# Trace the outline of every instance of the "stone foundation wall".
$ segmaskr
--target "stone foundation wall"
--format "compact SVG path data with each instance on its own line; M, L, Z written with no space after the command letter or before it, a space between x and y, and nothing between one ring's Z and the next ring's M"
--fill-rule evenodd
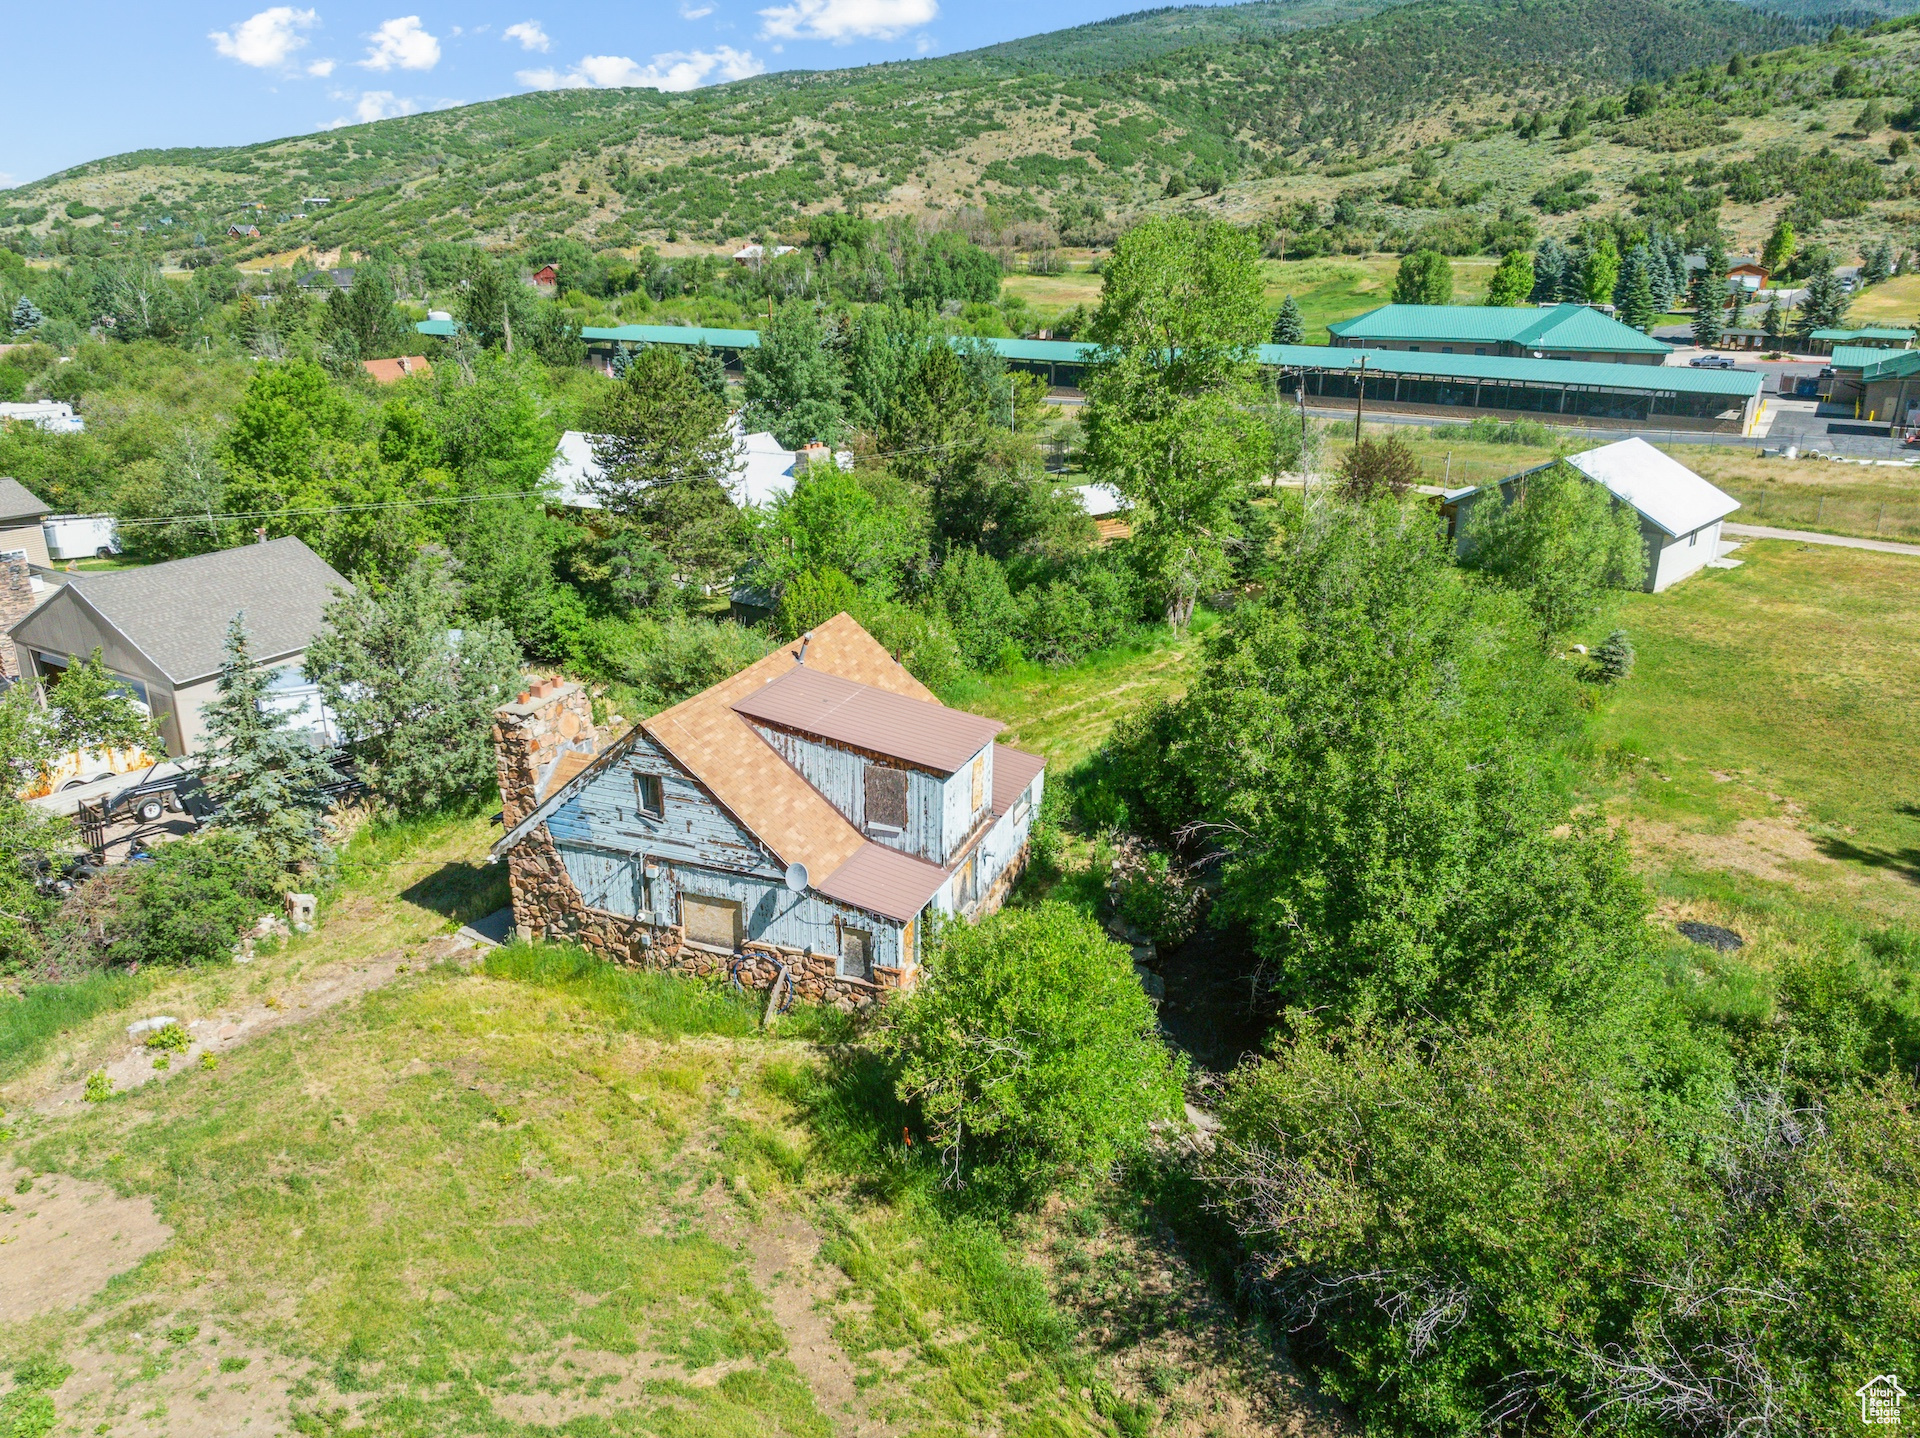
M688 944L680 926L657 926L587 906L572 881L544 823L508 854L515 927L524 938L575 942L606 961L637 969L672 970L710 979L735 979L745 988L766 991L778 980L784 964L797 1001L830 1005L848 1013L867 1008L904 984L901 970L877 967L872 983L838 976L833 957L749 940L735 956Z
M1030 859L1031 840L1021 846L968 915L970 920L977 921L998 911L1023 873Z
M764 991L777 981L784 964L797 1001L830 1005L848 1013L868 1007L912 979L899 970L876 967L874 983L838 976L834 957L749 940L737 956L688 945L682 927L654 925L586 906L544 822L507 853L509 883L515 928L522 939L573 941L609 962L633 968L672 970L707 978L736 979L745 987ZM560 754L593 740L586 692L573 684L531 689L525 699L497 710L493 731L505 823L510 829L538 807L539 777ZM1004 889L998 883L988 897L996 908Z

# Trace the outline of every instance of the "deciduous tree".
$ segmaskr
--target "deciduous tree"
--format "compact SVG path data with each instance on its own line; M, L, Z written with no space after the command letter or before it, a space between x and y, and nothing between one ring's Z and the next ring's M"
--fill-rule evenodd
M1105 269L1102 303L1091 330L1101 349L1086 381L1088 456L1094 475L1113 484L1135 504L1134 544L1165 594L1165 617L1178 628L1188 624L1197 598L1225 582L1234 501L1263 473L1273 449L1270 414L1262 409L1256 348L1269 332L1253 237L1222 223L1159 219L1140 224L1122 238Z

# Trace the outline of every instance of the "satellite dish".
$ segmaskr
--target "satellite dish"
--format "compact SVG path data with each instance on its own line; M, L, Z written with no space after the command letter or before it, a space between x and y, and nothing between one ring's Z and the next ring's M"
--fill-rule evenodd
M809 874L805 864L797 861L788 866L785 873L785 884L789 890L797 893L805 891L809 884Z

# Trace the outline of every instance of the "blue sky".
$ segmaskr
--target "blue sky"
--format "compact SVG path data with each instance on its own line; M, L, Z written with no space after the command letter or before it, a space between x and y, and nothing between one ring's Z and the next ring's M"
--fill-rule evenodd
M549 87L639 85L682 90L769 71L837 67L959 50L1141 9L1153 0L1061 0L1043 12L1016 0L645 0L625 6L516 4L512 9L482 0L440 4L318 0L280 5L202 3L28 4L7 7L8 83L0 89L0 186L19 184L87 160L138 148L243 143Z

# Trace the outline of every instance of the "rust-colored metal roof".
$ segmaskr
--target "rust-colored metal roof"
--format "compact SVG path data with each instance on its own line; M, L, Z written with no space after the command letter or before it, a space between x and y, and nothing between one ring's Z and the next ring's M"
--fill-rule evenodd
M1044 758L1018 750L1006 745L998 745L994 751L992 811L998 816L1008 812L1033 779L1045 766Z
M797 643L780 648L731 677L643 722L643 728L704 784L720 803L786 863L804 862L816 887L867 842L848 820L775 753L731 705L796 665ZM806 666L909 699L933 702L932 693L901 666L854 620L842 613L813 630Z
M950 872L903 852L869 841L824 881L815 881L812 887L825 896L902 923L912 920L941 886Z
M1001 722L844 678L816 665L811 650L804 664L795 664L764 685L735 700L732 707L739 714L950 774L964 766L1005 727Z

